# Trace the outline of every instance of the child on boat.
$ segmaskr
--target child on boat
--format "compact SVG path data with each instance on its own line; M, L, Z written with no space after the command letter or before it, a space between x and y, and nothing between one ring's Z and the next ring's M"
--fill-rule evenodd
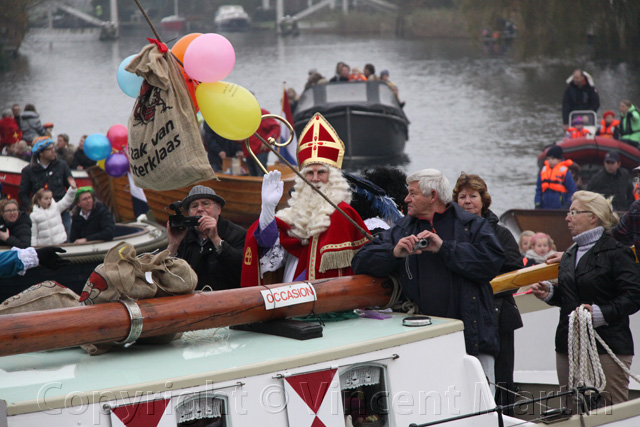
M549 256L555 253L555 245L552 239L548 234L539 232L534 234L531 238L531 244L530 249L526 252L525 256L537 264L543 264Z
M31 244L34 246L49 245L55 245L67 242L67 234L64 227L61 214L72 205L74 200L77 189L73 180L65 195L58 203L54 200L52 191L46 188L43 188L37 191L32 200L32 211L30 215L32 223L32 233Z
M535 234L533 231L529 230L524 230L520 235L518 243L520 250L521 255L525 255L527 251L531 248L531 239L534 234Z

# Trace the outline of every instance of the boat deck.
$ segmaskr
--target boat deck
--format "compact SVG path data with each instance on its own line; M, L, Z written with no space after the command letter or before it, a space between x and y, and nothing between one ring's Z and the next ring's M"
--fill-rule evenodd
M462 322L457 320L433 318L433 325L421 327L402 327L403 315L394 315L391 319L381 320L362 318L326 323L322 338L301 341L273 336L228 329L196 331L184 334L182 338L169 344L155 346L138 345L99 356L89 357L80 347L10 356L0 358L0 398L7 400L7 413L11 415L68 407L70 395L89 403L102 399L108 394L117 396L147 392L155 393L206 384L233 380L361 354L462 331Z

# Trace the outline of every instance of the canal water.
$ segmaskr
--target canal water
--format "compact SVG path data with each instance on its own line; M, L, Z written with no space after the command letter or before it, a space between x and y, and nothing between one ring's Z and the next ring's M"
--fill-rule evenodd
M537 172L536 155L544 146L562 138L561 117L561 101L567 78L577 66L592 73L601 97L601 113L607 109L617 110L620 100L627 98L640 103L639 70L624 66L605 66L576 59L514 61L510 56L485 50L471 41L455 40L408 40L374 37L304 34L294 38L281 38L269 32L226 34L236 51L236 66L226 80L240 85L254 92L262 107L279 114L283 82L301 92L309 69L315 68L325 76L332 77L337 60L362 68L366 62L374 64L378 72L388 68L391 80L399 87L400 98L406 102L405 111L411 122L406 150L409 162L399 166L407 172L430 167L442 170L453 184L461 171L480 174L486 181L493 199L492 209L499 214L510 208L532 208ZM62 34L30 33L25 40L12 70L1 75L0 104L3 109L15 103L35 105L43 122L54 122L54 133L68 133L75 144L82 134L105 133L114 123L126 124L134 100L121 92L116 82L116 69L123 59L141 50L151 32L124 33L116 42L100 42L94 34ZM171 46L175 34L162 34L163 39Z

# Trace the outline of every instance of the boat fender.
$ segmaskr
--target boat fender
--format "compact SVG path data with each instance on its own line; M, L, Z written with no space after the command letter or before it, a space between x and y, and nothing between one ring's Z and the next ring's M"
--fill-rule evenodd
M403 326L414 327L431 325L432 321L430 317L428 316L408 316L410 317L405 317L403 320Z

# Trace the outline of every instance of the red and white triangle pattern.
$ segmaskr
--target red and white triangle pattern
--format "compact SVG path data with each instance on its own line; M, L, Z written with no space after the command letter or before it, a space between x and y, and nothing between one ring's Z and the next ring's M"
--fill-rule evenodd
M285 390L288 396L287 413L290 426L311 427L345 427L344 414L339 380L336 375L337 369L327 370L292 376L285 379Z
M176 423L175 416L171 414L171 406L169 405L170 399L158 400L138 403L116 407L111 410L111 423L112 427L175 427Z

